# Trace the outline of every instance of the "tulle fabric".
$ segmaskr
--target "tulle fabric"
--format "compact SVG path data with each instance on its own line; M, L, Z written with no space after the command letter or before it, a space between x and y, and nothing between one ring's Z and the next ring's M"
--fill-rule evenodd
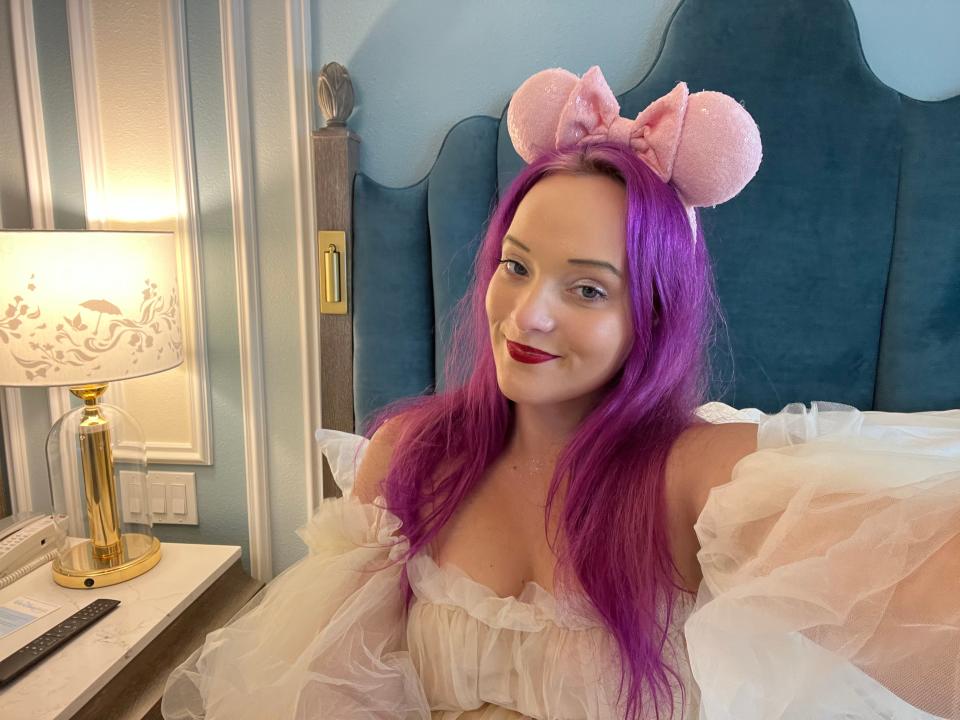
M502 598L453 565L438 566L430 556L422 553L406 563L415 598L405 618L399 582L400 564L390 564L409 547L399 532L400 521L389 512L347 497L323 501L320 512L300 533L311 554L270 583L253 603L226 627L209 634L204 645L169 677L162 702L162 715L168 720L271 718L351 719L514 720L521 718L559 718L607 720L623 716L616 708L615 661L610 638L595 615L584 611L581 597L577 603L564 603L533 581L516 597ZM681 625L686 615L675 614L671 648L677 672L687 672Z
M559 599L533 581L527 583L517 598L502 598L452 564L438 565L427 555L417 555L408 564L409 578L418 598L409 615L407 633L409 651L434 711L444 710L443 719L480 717L512 720L519 717L607 720L623 717L622 705L617 704L618 664L614 643L594 612L586 610L582 597L573 602ZM690 600L675 612L668 647L671 665L678 674L688 673L681 627L693 604ZM674 685L676 718L683 717L679 689ZM479 715L458 713L464 709L485 706Z
M208 635L204 645L169 676L160 708L166 720L321 719L430 719L430 708L404 644L404 611L399 582L402 565L393 562L407 550L407 542L393 537L401 524L394 515L353 498L326 499L311 522L299 533L309 548L309 555L269 583L253 602L227 626Z
M700 718L748 720L831 718L960 718L960 411L929 413L865 413L844 405L814 402L810 408L795 403L759 423L758 451L743 458L734 469L731 482L713 489L695 528L702 547L699 558L704 574L696 606L685 626L690 662L703 697Z
M860 412L842 404L790 405L775 416L712 403L699 410L711 422L757 421L759 450L737 463L730 482L713 489L696 526L704 578L694 607L675 608L674 649L668 659L687 684L687 705L674 716L710 720L960 718L960 411L909 414ZM161 709L168 720L268 718L414 720L610 719L623 716L612 702L618 676L610 639L594 615L530 582L518 598L502 598L452 565L439 566L424 553L406 563L416 598L408 616L404 615L397 560L408 549L395 515L347 496L326 501L301 534L311 553L272 582L239 617L217 632L169 678ZM362 445L360 437L336 433L326 449L348 468Z

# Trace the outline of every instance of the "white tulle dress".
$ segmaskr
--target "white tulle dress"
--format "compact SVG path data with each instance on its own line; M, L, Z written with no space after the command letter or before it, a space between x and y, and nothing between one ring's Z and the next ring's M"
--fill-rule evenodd
M684 705L677 694L675 717L740 720L846 718L960 718L960 411L909 414L865 412L834 403L794 404L773 415L711 403L699 413L711 421L758 421L758 450L737 463L730 482L712 490L696 526L704 578L696 599L675 609L666 661L676 669L687 690ZM215 632L168 680L161 709L166 720L270 718L324 719L513 720L517 718L606 720L623 716L615 701L618 676L611 638L592 611L529 582L517 598L501 598L453 565L439 566L423 552L406 563L415 599L405 614L396 563L407 547L397 517L349 496L353 452L362 438L323 430L320 437L346 497L327 500L301 534L310 554L279 576L228 626Z

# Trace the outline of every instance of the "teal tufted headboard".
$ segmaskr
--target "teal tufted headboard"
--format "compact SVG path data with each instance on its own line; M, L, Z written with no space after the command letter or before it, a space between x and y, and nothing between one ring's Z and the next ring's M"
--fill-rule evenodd
M806 0L687 0L679 6L668 27L658 59L645 79L619 97L625 116L632 116L683 79L693 91L716 88L740 100L759 123L765 156L757 177L737 199L702 214L728 327L712 353L720 381L712 399L773 412L794 401L833 400L865 409L909 411L960 407L960 229L952 212L960 205L960 96L933 103L911 100L879 82L863 60L855 18L846 0L820 0L814 13ZM420 182L405 188L387 188L360 174L353 185L352 265L354 402L357 427L385 402L432 388L448 336L450 311L467 286L471 262L493 202L522 166L507 137L504 118L470 117L450 129L431 171Z

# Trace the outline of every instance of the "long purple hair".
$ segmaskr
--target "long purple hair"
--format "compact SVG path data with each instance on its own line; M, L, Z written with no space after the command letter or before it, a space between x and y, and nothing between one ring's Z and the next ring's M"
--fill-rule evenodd
M569 591L569 577L574 577L620 649L620 698L629 720L660 713L661 705L674 709L671 677L687 692L672 665L664 660L675 601L686 592L678 583L670 547L664 487L665 464L670 447L686 428L698 422L693 410L706 400L710 372L707 351L720 315L708 256L700 230L694 243L686 213L675 191L626 148L609 142L549 152L520 172L493 212L476 259L471 286L458 306L453 340L444 369L444 391L401 401L385 408L367 428L368 436L389 419L402 415L390 466L381 490L390 511L400 518L411 557L427 546L506 447L513 417L513 406L498 387L485 307L485 293L501 256L502 240L522 199L539 180L556 173L606 175L619 180L627 191L627 272L635 339L624 364L596 406L584 417L558 458L547 496L545 524L561 488L565 493L557 537L549 541L557 557L555 588ZM404 591L408 604L413 596L404 571Z

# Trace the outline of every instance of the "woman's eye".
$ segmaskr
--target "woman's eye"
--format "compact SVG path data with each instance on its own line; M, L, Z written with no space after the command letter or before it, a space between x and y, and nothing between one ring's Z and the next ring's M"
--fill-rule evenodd
M501 259L499 263L505 266L508 273L510 274L524 276L527 274L527 270L522 264L515 260L509 259Z
M580 297L586 300L593 301L604 301L607 297L606 293L602 290L596 287L588 285L580 285L576 288L580 293Z
M599 303L607 300L608 296L605 291L596 286L583 284L574 287L574 291L580 299L593 303ZM504 267L508 275L512 275L518 277L527 277L529 273L526 267L518 261L506 258L502 258L497 262Z

